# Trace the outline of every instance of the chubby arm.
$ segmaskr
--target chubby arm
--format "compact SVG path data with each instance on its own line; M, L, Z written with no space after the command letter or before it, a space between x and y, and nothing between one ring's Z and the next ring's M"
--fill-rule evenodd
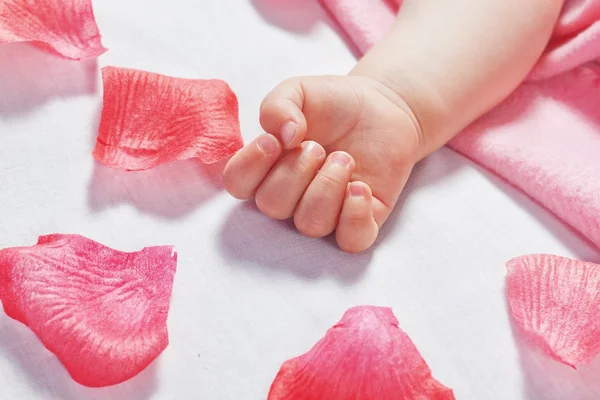
M419 158L423 158L443 145L473 121L502 101L524 80L547 45L565 0L404 0L395 25L389 36L364 57L352 71L350 75L362 75L376 79L392 90L403 107L408 106L420 131L421 151Z

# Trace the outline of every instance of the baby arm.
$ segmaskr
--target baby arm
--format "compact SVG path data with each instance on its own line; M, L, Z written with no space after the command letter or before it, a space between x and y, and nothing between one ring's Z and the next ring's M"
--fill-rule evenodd
M415 163L443 145L469 124L508 96L528 74L548 42L564 0L404 0L393 31L360 61L348 76L294 77L281 83L263 100L259 121L266 132L235 155L224 171L224 186L234 197L242 199L255 198L258 208L267 216L278 219L293 218L299 232L312 237L323 237L335 231L338 245L345 251L360 252L370 247L393 209Z
M442 146L469 124L503 100L525 79L547 44L560 13L564 0L404 0L395 25L389 36L361 60L351 74L371 77L383 83L391 89L410 107L422 133L421 158Z

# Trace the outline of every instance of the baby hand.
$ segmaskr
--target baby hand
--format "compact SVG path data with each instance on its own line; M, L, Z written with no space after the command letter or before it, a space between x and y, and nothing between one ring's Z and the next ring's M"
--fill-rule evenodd
M238 199L254 198L259 209L269 217L277 219L294 218L295 225L300 232L311 237L324 237L335 231L338 245L343 251L358 252L366 250L375 242L379 229L387 219L396 203L420 152L420 130L412 112L400 97L381 83L369 78L358 76L334 76L295 78L285 81L274 89L264 100L260 112L260 123L267 133L259 137L235 155L226 166L223 182L228 192Z

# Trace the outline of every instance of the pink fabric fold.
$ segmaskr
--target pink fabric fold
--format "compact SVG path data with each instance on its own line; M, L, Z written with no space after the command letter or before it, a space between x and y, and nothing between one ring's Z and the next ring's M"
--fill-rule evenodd
M549 46L526 81L507 100L473 124L450 143L449 147L496 173L535 199L600 247L600 67L596 62L600 57L600 0L567 0ZM392 26L400 0L320 0L324 6L337 21L360 51L364 53L387 34Z

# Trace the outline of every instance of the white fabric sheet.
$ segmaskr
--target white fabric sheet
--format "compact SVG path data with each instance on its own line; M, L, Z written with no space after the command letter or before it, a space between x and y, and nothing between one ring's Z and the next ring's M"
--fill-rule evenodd
M95 163L91 156L101 105L100 67L106 65L129 67L189 78L221 78L229 82L240 98L243 135L249 141L261 132L256 118L261 98L280 80L297 75L346 73L356 61L314 0L287 0L288 11L278 10L279 0L126 0L95 1L96 16L109 51L96 62L63 61L26 45L0 46L0 247L34 244L38 235L50 233L79 233L120 250L136 250L148 245L175 244L180 256L169 317L170 346L150 368L124 385L102 389L87 389L73 382L56 358L46 350L28 329L0 313L0 399L135 400L158 399L263 400L282 361L307 351L351 305L368 304L392 307L405 331L410 335L440 381L454 389L458 399L489 400L591 400L600 398L600 359L578 371L559 365L529 346L511 329L504 296L505 261L518 255L546 252L600 262L600 253L528 198L449 150L442 150L417 167L400 205L372 252L354 257L337 251L331 240L311 240L297 235L290 224L270 221L249 205L233 200L219 187L218 168L206 168L194 161L179 162L142 173L114 172Z

